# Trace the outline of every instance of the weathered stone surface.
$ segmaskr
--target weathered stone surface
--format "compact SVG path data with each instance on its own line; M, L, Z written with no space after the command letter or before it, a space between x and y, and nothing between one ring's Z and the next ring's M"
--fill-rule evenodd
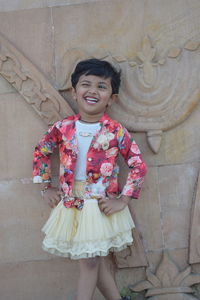
M141 247L142 258L147 260L151 269L151 281L155 282L155 276L163 283L156 292L161 294L149 293L150 299L185 299L192 299L190 295L186 295L194 281L188 282L173 294L174 288L168 289L175 279L179 286L184 275L189 275L190 267L188 269L189 239L192 199L195 191L200 158L199 101L199 78L200 5L198 0L136 1L129 0L89 1L80 0L78 6L76 1L28 1L1 1L0 8L10 10L59 5L64 7L33 9L14 12L0 13L1 32L44 73L57 89L65 89L69 81L69 74L75 60L94 55L101 58L105 56L117 66L121 66L123 71L122 86L125 101L120 104L129 113L123 118L122 109L117 109L124 124L128 124L132 131L143 130L147 132L149 144L156 155L149 149L145 133L135 133L134 136L142 151L149 168L140 199L131 202L131 208L136 216L135 220L145 251ZM1 247L0 269L5 276L0 284L0 289L4 300L51 299L66 297L65 290L69 296L74 295L75 283L72 278L77 275L77 269L67 261L53 258L41 250L42 237L40 230L50 211L40 199L40 187L30 184L32 153L34 146L47 127L27 103L6 84L0 80L0 107L1 149L0 202L2 210L0 225ZM144 280L148 273L143 267L117 271L117 279L120 287L130 283ZM170 263L162 263L162 249L170 249ZM172 128L157 128L156 117L162 124L163 118ZM24 83L23 89L29 96L31 81ZM193 228L199 224L197 210L192 224ZM171 116L182 116L176 124L170 121ZM138 113L137 120L132 117L142 103L143 108ZM191 235L191 242L198 241L198 231L196 235ZM11 58L3 69L9 72ZM168 109L173 112L168 119L165 113ZM179 277L173 276L175 268L179 273ZM199 272L199 263L192 267ZM135 127L131 127L133 119L137 121ZM145 122L140 122L145 111ZM1 57L0 61L5 63L6 57ZM53 166L54 174L57 174L54 161ZM66 270L64 262L70 265ZM123 170L122 181L126 178ZM135 266L132 261L127 266ZM10 74L15 78L16 72ZM198 210L197 201L194 208ZM26 66L20 61L21 67ZM188 106L184 111L185 102ZM0 54L3 48L0 44ZM15 67L12 60L12 70Z
M130 59L135 56L140 47L143 31L142 25L144 18L144 1L113 0L103 2L99 1L76 6L63 7L62 9L57 8L53 8L52 11L55 29L55 42L56 80L59 90L65 86L66 78L73 69L75 61L79 60L94 54L99 57L106 56L109 52L118 57L123 56L127 57ZM130 38L126 39L128 35Z
M200 10L200 4L198 0L193 0L188 2L187 0L179 0L175 1L171 0L163 1L158 0L154 1L145 1L145 25L146 33L151 36L153 41L155 41L156 47L161 55L164 56L170 48L178 48L186 43L187 40L192 40L200 37L199 28L200 22L199 18Z
M192 264L199 263L200 261L200 216L200 176L198 176L198 179L196 188L196 192L194 197L194 201L192 206L191 223L190 242L190 249L189 262Z
M32 155L34 147L43 133L47 128L43 122L32 109L30 105L26 104L23 98L18 94L10 94L0 95L0 109L2 113L0 118L1 138L1 145L0 154L1 168L0 179L17 178L30 178L32 175Z
M45 299L52 300L58 299L65 300L74 300L75 296L78 272L77 262L70 262L69 260L61 259L57 259L53 260L43 261L42 260L31 262L23 262L7 264L2 264L0 265L2 277L0 283L1 299L6 300L23 300L21 299L28 300L47 300ZM96 290L95 296L95 300L104 300L104 297L100 295L101 294Z
M10 83L1 76L0 77L0 94L1 94L12 93L10 92L16 93L16 91Z
M199 104L190 117L184 122L178 126L168 131L163 133L163 136L159 153L155 155L148 147L146 139L145 134L134 133L134 137L138 144L139 144L146 161L150 166L169 165L173 165L187 163L198 162L200 158L200 137L199 124L200 106Z
M44 73L47 78L51 81L54 81L54 75L55 77L53 62L53 51L54 53L53 44L52 27L51 10L47 8L45 9L22 10L17 12L10 12L4 13L0 12L0 32L11 42L32 62L38 67L40 71Z
M158 172L157 168L149 168L148 173L146 177L145 184L142 191L140 199L131 201L131 207L134 212L136 220L136 225L138 229L141 233L142 238L145 249L149 251L159 249L163 247L163 239L162 226L160 216L160 205L158 179Z
M178 249L169 249L167 250L170 257L176 263L179 268L179 269L183 270L187 267L188 263L188 248L184 248L180 249L180 248ZM149 266L153 272L154 272L159 265L162 259L163 253L163 249L161 249L157 251L150 251L146 254L149 265ZM200 273L198 270L194 270L196 273Z
M158 181L159 191L161 202L161 220L163 228L164 247L169 249L176 248L188 248L188 242L190 226L190 212L195 184L198 173L199 166L195 163L188 164L171 166L160 167L158 173Z
M172 300L187 299L197 299L189 295L193 292L190 286L196 283L200 283L200 274L196 274L192 272L191 266L186 266L185 270L181 270L176 263L171 257L168 251L164 251L161 260L158 265L156 271L152 271L150 267L146 269L146 274L147 280L143 281L139 281L139 282L131 286L131 290L138 291L147 290L146 297L151 297L148 299L168 299Z
M33 0L35 1L29 0L15 0L9 1L5 0L1 0L0 5L0 11L12 11L28 9L35 8L41 8L48 7L61 6L87 3L96 2L98 2L96 1L102 2L106 0Z
M36 67L23 55L6 39L0 33L0 73L8 82L12 84L15 88L40 116L42 118L43 118L46 124L51 125L57 121L73 113L72 109L69 106L65 100L61 96L46 79Z
M1 250L0 263L9 263L21 261L46 259L53 258L44 252L41 247L42 237L41 229L50 214L50 209L47 204L43 202L40 193L40 186L31 184L31 179L17 179L15 180L1 180L0 183L1 198L0 196L1 214L0 222Z

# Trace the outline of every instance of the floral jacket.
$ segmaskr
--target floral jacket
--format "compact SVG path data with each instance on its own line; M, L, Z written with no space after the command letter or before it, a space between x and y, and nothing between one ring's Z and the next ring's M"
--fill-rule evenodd
M147 168L145 163L141 156L140 150L126 129L120 124L112 119L105 113L100 121L101 128L93 138L87 154L86 173L86 198L93 198L97 193L100 197L110 193L126 195L134 198L138 198ZM42 138L36 147L34 152L33 169L33 183L51 182L50 156L56 147L59 147L60 161L60 188L68 201L65 207L82 206L80 203L75 203L75 198L73 198L73 188L75 169L78 153L78 146L76 134L75 122L81 117L77 114L55 123ZM119 168L115 160L120 152L126 163L130 169L127 179L122 191L119 190L118 179Z

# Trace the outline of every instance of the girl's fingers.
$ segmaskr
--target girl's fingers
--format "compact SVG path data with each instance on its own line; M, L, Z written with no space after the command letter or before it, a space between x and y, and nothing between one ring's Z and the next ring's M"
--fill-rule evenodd
M100 205L106 203L107 202L106 199L102 198L97 202L100 204Z
M54 208L54 204L51 199L50 201L49 199L48 203L51 208Z

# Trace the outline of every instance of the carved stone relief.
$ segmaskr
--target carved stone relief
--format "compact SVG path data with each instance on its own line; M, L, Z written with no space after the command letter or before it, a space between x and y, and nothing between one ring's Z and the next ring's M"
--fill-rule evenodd
M180 48L171 48L164 57L160 57L148 36L145 36L140 50L135 58L131 60L125 57L115 55L107 52L102 53L102 51L91 53L86 52L80 49L69 49L64 56L63 63L67 72L67 79L63 83L61 90L68 90L70 87L70 75L74 66L79 60L94 57L107 60L111 62L118 68L122 69L122 84L118 102L113 105L109 113L116 118L122 123L131 131L143 131L147 133L147 140L153 152L157 153L161 144L162 132L174 127L184 121L192 112L200 100L200 78L199 74L200 60L200 55L199 51L200 42L191 40L187 42Z
M196 263L200 263L200 174L198 178L198 179L196 192L193 205L192 212L191 230L190 237L190 243L189 262L192 264Z
M191 286L195 284L200 282L200 274L193 273L190 266L186 267L184 270L180 270L174 261L170 257L167 251L165 251L161 260L155 272L152 272L150 268L146 268L146 274L147 280L139 282L130 287L134 291L138 291L147 290L146 297L150 300L178 300L185 299L183 300L198 299L189 294L193 293Z
M118 268L137 267L144 267L148 265L144 251L144 249L139 235L138 230L134 229L133 231L133 235L134 243L133 245L120 252L115 254L114 256L115 258L115 262Z
M60 95L48 82L42 74L37 70L33 64L29 61L10 43L0 34L0 73L7 81L13 85L16 89L23 97L33 108L37 112L47 125L51 125L56 121L65 117L73 113L72 109L69 106L66 102Z
M44 77L36 68L33 64L29 61L12 45L0 34L0 73L7 81L13 85L16 89L41 117L47 125L51 125L56 121L61 119L73 113L73 111L64 99L60 95L48 82ZM147 265L145 253L138 234L135 229L133 233L135 245L129 248L128 253L122 252L115 255L116 264L120 267L146 266Z

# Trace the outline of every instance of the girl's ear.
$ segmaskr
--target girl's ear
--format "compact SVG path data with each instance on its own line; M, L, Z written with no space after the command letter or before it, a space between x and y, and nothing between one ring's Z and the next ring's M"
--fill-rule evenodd
M76 100L76 91L72 86L71 90L71 94L74 100Z
M106 106L111 106L112 104L118 100L118 94L112 94L108 102L108 105Z

